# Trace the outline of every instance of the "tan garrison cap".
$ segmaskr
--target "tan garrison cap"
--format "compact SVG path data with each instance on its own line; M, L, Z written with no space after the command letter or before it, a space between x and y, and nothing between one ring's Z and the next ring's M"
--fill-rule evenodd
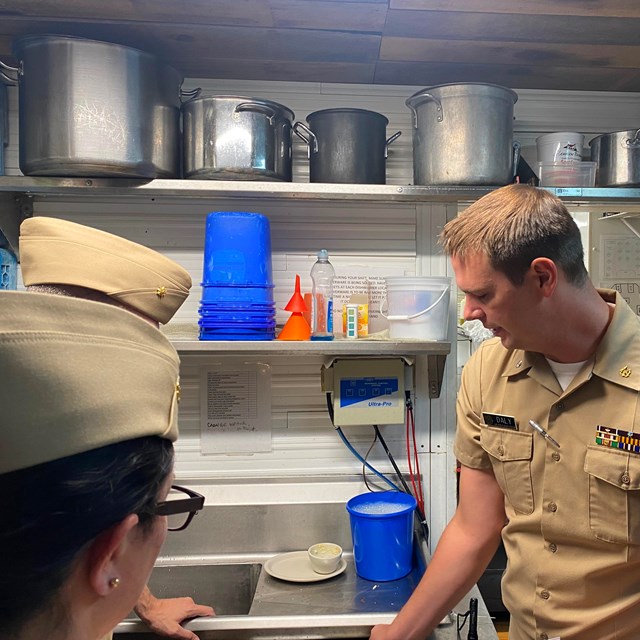
M73 285L97 290L163 324L168 322L187 297L192 283L189 273L174 261L151 249L112 234L86 226L59 219L38 216L24 220L20 228L21 272L25 286L47 284Z
M133 438L155 435L174 441L177 437L177 403L179 399L179 361L176 351L160 331L143 319L125 310L102 303L62 296L30 292L0 291L0 445L0 473L6 473Z

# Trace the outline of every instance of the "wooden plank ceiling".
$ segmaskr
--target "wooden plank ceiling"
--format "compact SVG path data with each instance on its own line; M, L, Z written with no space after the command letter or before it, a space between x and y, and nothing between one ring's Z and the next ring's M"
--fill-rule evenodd
M11 53L13 40L22 35L37 33L67 34L120 43L155 52L177 67L187 77L193 77L415 85L426 86L450 82L489 82L517 88L640 92L640 0L105 0L0 0L0 60L15 63Z

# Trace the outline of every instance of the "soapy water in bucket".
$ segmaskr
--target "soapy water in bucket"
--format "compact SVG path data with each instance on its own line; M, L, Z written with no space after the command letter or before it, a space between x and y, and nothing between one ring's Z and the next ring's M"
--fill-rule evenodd
M389 320L389 331L391 339L445 340L447 336L451 280L445 277L399 277L386 277L387 296L380 303L380 313ZM386 303L389 308L386 314L383 309Z
M367 503L365 502L352 507L353 511L358 513L367 514L379 515L397 513L404 511L407 509L406 505L401 503L381 502L371 502Z

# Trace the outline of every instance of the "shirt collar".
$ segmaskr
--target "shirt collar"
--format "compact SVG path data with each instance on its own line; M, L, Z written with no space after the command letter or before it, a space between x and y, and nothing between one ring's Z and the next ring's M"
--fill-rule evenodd
M609 325L596 351L593 369L593 374L615 383L640 391L640 320L617 291L606 289L598 289L598 292L607 303L615 303L614 313ZM516 349L511 352L510 357L504 369L503 376L512 376L526 372L546 386L556 386L555 377L547 364L540 366L545 357L538 353ZM545 371L551 376L548 381Z

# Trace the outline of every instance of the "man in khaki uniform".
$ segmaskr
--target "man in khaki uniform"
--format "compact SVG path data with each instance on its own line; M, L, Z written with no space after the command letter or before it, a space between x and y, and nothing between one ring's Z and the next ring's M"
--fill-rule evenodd
M122 307L152 323L156 327L169 321L188 296L191 280L189 273L174 261L153 250L115 235L89 227L64 220L45 217L35 217L24 220L20 229L21 269L24 284L30 290L84 298ZM146 586L135 608L137 614L156 633L186 640L198 640L194 633L180 626L180 622L188 618L213 615L212 607L195 604L191 598L156 599Z
M450 256L459 288L465 293L465 320L478 319L496 335L482 345L464 368L458 399L455 453L461 464L459 505L418 588L392 624L373 628L373 640L424 639L481 575L503 538L509 564L503 579L503 598L511 616L509 640L637 640L640 633L640 320L616 291L597 291L587 277L579 231L561 201L542 189L514 184L495 191L480 199L444 228L441 239L446 253Z

